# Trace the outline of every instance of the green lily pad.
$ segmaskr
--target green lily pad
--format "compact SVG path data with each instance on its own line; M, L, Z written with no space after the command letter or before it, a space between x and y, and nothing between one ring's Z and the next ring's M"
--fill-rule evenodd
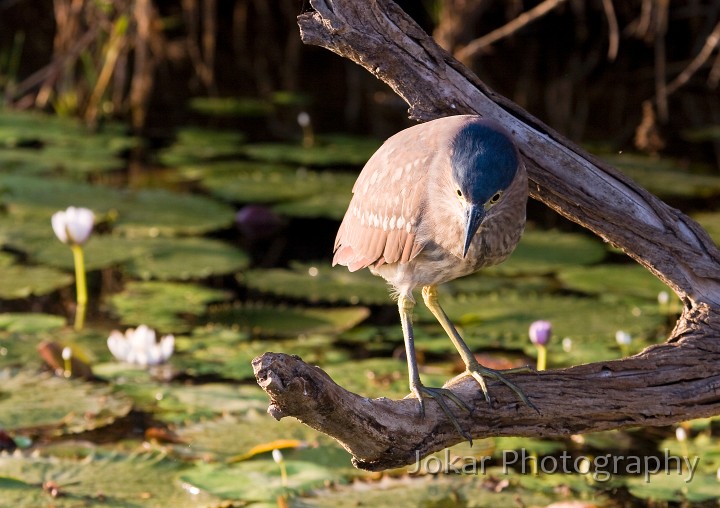
M205 312L207 305L211 302L225 300L229 296L226 292L201 286L196 284L148 281L132 281L127 283L123 291L111 296L109 300L110 308L120 319L122 324L129 326L136 326L140 324L145 324L164 333L179 333L191 329L190 321ZM188 315L190 319L183 318Z
M263 143L248 145L244 149L245 154L251 158L267 162L279 162L322 167L343 165L354 166L363 166L382 143L374 139L335 134L316 137L316 144L311 147L304 147L298 144L272 143Z
M486 297L481 297L470 295L458 297L441 297L440 302L447 313L471 348L481 351L493 348L504 350L519 349L534 357L535 351L527 336L531 322L542 319L550 321L553 326L553 339L548 346L548 361L553 366L561 366L618 358L622 353L614 337L618 330L628 331L635 340L632 347L634 352L664 336L665 317L659 312L658 305L638 305L622 302L602 301L592 298L579 298L559 296L531 296L512 293L505 293ZM436 319L421 305L417 305L416 314L421 322L434 323ZM566 337L571 338L573 346L569 353L562 349L561 340ZM450 341L440 334L435 341L453 351ZM423 337L418 336L418 349L429 342Z
M693 173L688 171L677 162L667 158L660 159L648 156L624 153L620 155L604 156L604 158L649 191L663 198L672 197L699 198L707 198L720 194L720 178L716 176Z
M32 334L41 332L52 331L59 329L65 326L67 320L63 317L49 314L39 313L0 313L0 330L17 333L25 333Z
M168 458L164 454L155 452L134 454L112 453L89 449L78 457L68 456L46 456L0 457L0 474L7 478L13 488L3 489L3 502L10 506L53 506L59 508L66 508L82 506L170 506L177 507L218 506L220 501L217 497L190 489L187 485L177 481L177 476L188 470L188 466ZM54 498L41 488L45 482L56 484L63 495Z
M126 265L129 272L142 279L179 280L196 279L236 272L245 268L249 262L249 258L245 252L226 243L206 238L159 238L151 240L147 239L142 242L145 252L132 258ZM132 246L135 242L128 242Z
M273 208L278 212L289 216L304 217L326 217L336 219L341 219L346 210L351 198L356 175L329 171L315 171L302 168L298 169L276 164L246 163L241 165L235 164L235 171L226 171L228 163L215 163L215 169L205 169L200 185L216 196L227 201L245 203L277 203ZM185 174L197 174L202 170L185 168Z
M5 369L0 372L0 427L12 431L44 431L57 435L81 432L98 428L111 423L118 418L127 415L131 408L131 402L125 397L113 393L110 388L59 378L47 373L37 374L9 369Z
M219 306L211 311L209 315L209 322L216 324L233 325L250 333L254 336L290 337L301 335L322 334L336 334L353 327L368 317L370 311L364 307L332 308L311 308L259 305L247 305Z
M318 432L296 420L287 418L276 422L264 412L267 406L267 396L258 389L264 396L264 406L241 417L227 415L219 419L200 421L177 429L178 438L191 446L183 445L174 447L174 452L184 457L201 458L206 461L226 461L245 455L256 446L279 440L294 440L307 446L320 440L329 444L330 440ZM344 451L344 463L336 466L350 466L350 455ZM289 460L293 454L287 451L283 453ZM327 450L333 446L340 446L327 444L322 447Z
M39 296L47 294L72 284L74 280L72 276L49 267L37 266L33 266L11 265L12 266L0 266L0 280L2 280L0 287L0 299L12 299L27 298L33 296Z
M276 351L289 352L301 356L308 362L319 364L335 363L349 360L349 353L334 346L331 339L327 336L313 335L291 340L258 340L250 341L246 332L238 330L237 326L224 326L215 325L194 329L191 337L177 337L176 342L176 355L173 360L174 365L188 374L196 376L212 375L230 379L246 380L254 377L251 361L266 351Z
M273 107L271 103L254 97L196 97L191 99L189 105L190 109L201 114L214 117L262 117L267 115L272 112Z
M717 245L720 245L720 212L705 212L694 214L693 217L710 235Z
M689 481L689 473L685 471L679 475L675 470L671 469L668 475L663 470L659 473L650 475L648 480L641 476L628 479L625 483L630 493L637 498L663 502L677 502L681 500L685 500L691 503L700 503L710 501L716 501L718 497L718 480L716 474L698 473Z
M385 397L399 399L407 396L410 392L408 384L407 365L405 361L393 358L374 358L365 360L358 360L336 364L323 365L323 368L337 384L350 391L369 397ZM449 366L444 369L436 367L432 373L422 372L422 379L426 386L441 386L455 375Z
M229 226L234 221L234 210L226 205L202 196L173 193L163 190L150 189L135 191L123 191L101 186L63 180L55 178L39 178L9 174L0 174L0 203L6 206L11 216L17 217L30 216L49 221L52 213L70 206L82 206L92 209L100 219L104 214L115 218L114 225L117 230L128 235L141 236L200 234Z
M2 111L0 115L0 168L7 170L16 170L25 173L61 173L76 176L123 169L127 163L121 156L126 151L139 145L139 139L127 135L127 128L121 124L106 123L100 129L93 131L78 121L71 119L31 112L18 112Z
M587 265L600 262L607 252L603 243L594 238L585 235L574 233L565 233L557 231L526 231L518 246L509 259L502 264L484 269L481 273L512 275L523 274L547 274L568 266Z
M662 291L672 294L670 289L643 267L637 264L628 264L624 265L606 265L590 267L569 268L561 270L557 276L568 289L607 297L611 295L615 297L634 297L657 301L658 295Z
M283 485L279 465L267 458L262 460L258 459L227 466L212 464L198 464L191 470L185 472L179 477L182 481L202 491L224 499L241 499L253 503L276 503L279 496L291 494L296 495L324 485L328 482L341 482L345 479L333 468L302 460L285 460L287 475L287 485Z
M410 477L384 478L382 484L374 488L361 488L357 485L337 486L315 491L315 495L302 498L303 506L319 508L325 507L340 508L349 508L359 506L371 506L381 508L391 508L399 506L438 507L470 506L477 508L489 508L517 506L549 506L555 501L562 501L567 499L569 489L558 489L554 492L543 492L523 487L514 477L507 478L507 474L499 467L487 467L482 474L423 475ZM595 496L594 501L603 503L603 496Z
M122 201L117 205L118 217L115 226L117 230L130 236L150 236L197 235L231 226L234 220L234 210L226 205L202 196L175 193L158 189L146 189L122 196Z
M387 287L383 280L373 275L367 270L352 272L341 266L331 267L327 261L313 263L291 263L290 269L258 269L250 270L238 275L238 280L252 289L281 296L307 300L312 303L323 302L347 302L353 304L392 304Z
M160 150L158 157L161 163L171 167L218 158L223 158L239 155L243 151L244 136L241 132L195 127L186 127L178 130L175 143L167 148Z

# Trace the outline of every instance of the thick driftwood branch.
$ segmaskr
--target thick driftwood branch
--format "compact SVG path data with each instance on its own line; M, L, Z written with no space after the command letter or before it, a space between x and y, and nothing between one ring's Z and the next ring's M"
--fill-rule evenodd
M310 0L314 11L298 17L303 42L323 46L360 64L389 85L409 103L411 116L422 121L458 113L475 113L498 120L513 132L529 172L531 196L619 247L674 289L686 306L668 342L651 348L631 358L533 374L510 375L539 408L540 415L518 404L513 394L504 386L492 382L493 408L488 408L473 379L452 381L452 388L473 410L471 414L457 413L461 423L474 437L501 435L559 435L641 425L662 425L697 417L720 414L720 314L720 252L704 230L696 222L661 201L615 169L582 150L508 100L492 92L481 81L442 49L390 0ZM374 470L409 464L417 458L462 440L435 404L428 404L426 418L419 418L415 400L368 399L341 389L318 367L310 367L295 357L268 353L253 361L258 382L271 397L270 413L277 418L292 416L334 437L353 454L356 466Z

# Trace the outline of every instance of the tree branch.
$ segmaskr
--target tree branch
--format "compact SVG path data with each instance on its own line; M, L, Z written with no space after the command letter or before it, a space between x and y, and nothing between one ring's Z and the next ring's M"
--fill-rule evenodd
M298 16L303 42L323 46L360 64L388 84L409 104L411 117L422 120L463 113L474 113L496 119L513 133L529 172L531 196L620 248L675 290L686 306L667 343L654 346L631 358L533 374L515 374L510 376L539 407L540 415L521 405L506 387L492 382L493 407L489 410L474 379L451 381L453 391L474 410L469 414L458 413L461 425L475 437L502 435L552 436L640 425L660 425L720 413L720 316L720 252L704 230L695 221L667 205L615 169L579 148L507 99L497 95L441 48L390 0L310 0L315 11ZM415 400L367 399L338 387L320 368L308 366L296 357L267 353L253 362L258 382L271 397L270 413L277 418L292 416L334 437L353 454L356 466L374 470L408 464L422 456L459 442L461 438L435 404L427 404L425 419L418 416Z

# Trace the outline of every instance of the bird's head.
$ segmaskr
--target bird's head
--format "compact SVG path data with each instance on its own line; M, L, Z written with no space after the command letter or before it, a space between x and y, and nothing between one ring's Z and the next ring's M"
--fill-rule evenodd
M517 174L519 161L517 149L508 134L496 123L483 120L478 120L469 123L459 130L453 141L451 160L453 182L455 186L454 190L463 212L465 221L463 256L466 255L473 238L491 209L502 202L504 194Z

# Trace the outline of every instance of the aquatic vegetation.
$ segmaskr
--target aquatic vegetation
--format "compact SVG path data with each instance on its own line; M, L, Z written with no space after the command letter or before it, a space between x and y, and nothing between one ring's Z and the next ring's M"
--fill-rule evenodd
M51 218L52 227L55 234L60 241L70 246L73 254L75 269L77 304L75 322L75 329L80 331L83 327L87 302L87 288L83 248L89 237L94 225L95 217L92 211L86 208L70 206L67 210L54 213Z
M162 336L158 341L154 330L145 325L141 325L136 328L129 328L123 333L114 329L107 340L108 347L114 357L120 361L145 367L165 363L173 355L175 337L171 334Z

